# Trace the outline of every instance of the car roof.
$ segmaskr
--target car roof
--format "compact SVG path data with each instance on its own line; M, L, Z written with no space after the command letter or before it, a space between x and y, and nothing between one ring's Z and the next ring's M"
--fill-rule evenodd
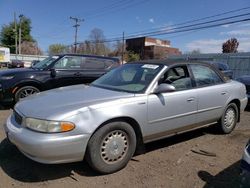
M72 56L87 57L91 57L103 59L111 60L119 62L119 58L111 57L102 56L94 55L79 54L65 53L67 54L59 54L54 56L61 56L59 57L66 56Z
M184 60L168 59L165 59L161 60L146 60L130 62L126 63L128 64L135 64L133 63L140 64L151 64L164 65L168 67L176 65L179 65L184 64L182 65L191 64L198 64L205 65L209 67L219 74L221 78L225 81L228 80L222 73L222 72L209 63L201 61L193 60Z
M170 66L177 64L179 65L180 64L205 64L211 67L211 64L210 64L206 62L199 61L189 60L182 60L168 59L165 59L161 60L147 60L137 61L129 62L127 63L132 63L147 64L159 64L163 65Z

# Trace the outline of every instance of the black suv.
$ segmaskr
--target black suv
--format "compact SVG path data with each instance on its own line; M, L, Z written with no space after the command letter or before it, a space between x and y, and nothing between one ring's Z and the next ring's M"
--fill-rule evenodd
M41 91L47 90L64 86L87 83L89 83L93 81L110 70L120 65L118 58L113 58L98 56L86 55L66 54L62 54L64 55L51 56L36 64L30 68L17 69L7 70L0 70L0 105L10 105L27 96Z

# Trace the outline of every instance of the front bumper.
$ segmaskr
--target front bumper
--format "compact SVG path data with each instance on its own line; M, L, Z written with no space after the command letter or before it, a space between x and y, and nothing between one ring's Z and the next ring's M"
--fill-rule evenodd
M41 163L52 164L61 163L74 162L83 160L88 141L90 137L90 134L78 135L73 135L69 132L63 133L49 134L36 132L23 127L16 123L13 116L9 116L6 123L4 127L6 134L11 143L17 146L20 151L29 158L33 160Z

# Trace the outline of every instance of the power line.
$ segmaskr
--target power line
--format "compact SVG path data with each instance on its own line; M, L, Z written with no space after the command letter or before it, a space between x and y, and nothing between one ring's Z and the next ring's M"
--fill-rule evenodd
M135 2L132 0L128 0L130 1L124 1L120 4L112 7L108 7L108 9L104 9L103 11L100 11L95 14L86 16L84 17L88 18L88 20L102 16L106 14L108 14L119 11L124 10L128 8L136 6L140 4L145 3L151 0L143 0Z
M203 24L205 23L193 24L185 27L173 28L165 31L153 32L139 35L135 36L135 35L125 37L125 39L129 39L142 36L148 37L151 36L155 36L171 34L185 32L201 30L211 28L220 26L228 24L232 24L244 22L250 21L250 18L242 18L244 19L235 20L231 20L224 22L210 24L211 22L211 20L209 24L211 25L205 25ZM114 42L123 40L122 39L122 37L117 37L119 38L113 38L104 40L99 43L101 43ZM213 20L213 22L219 22L217 21L222 19L220 19L216 20ZM91 42L95 42L93 41L88 41ZM200 25L204 25L204 26L200 26Z
M191 23L194 23L199 21L206 20L212 18L218 17L229 14L238 12L243 11L250 9L250 6L246 7L245 7L228 11L213 15L204 17L197 19L190 20L183 22L175 24L168 25L167 27L172 27L184 25ZM130 35L134 34L138 34L142 32L146 32L151 31L158 30L166 28L166 26L162 26L164 27L159 27L157 28L144 30L131 33L127 33Z

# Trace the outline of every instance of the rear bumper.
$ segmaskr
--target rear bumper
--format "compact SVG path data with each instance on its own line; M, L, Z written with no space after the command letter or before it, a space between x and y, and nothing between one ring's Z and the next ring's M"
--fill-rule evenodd
M69 133L62 133L50 134L35 132L21 126L17 124L11 115L7 120L6 125L4 126L6 134L10 141L12 143L17 146L20 151L29 158L35 161L42 163L51 164L72 162L79 161L83 160L85 152L90 135L86 134L77 135L73 135Z

